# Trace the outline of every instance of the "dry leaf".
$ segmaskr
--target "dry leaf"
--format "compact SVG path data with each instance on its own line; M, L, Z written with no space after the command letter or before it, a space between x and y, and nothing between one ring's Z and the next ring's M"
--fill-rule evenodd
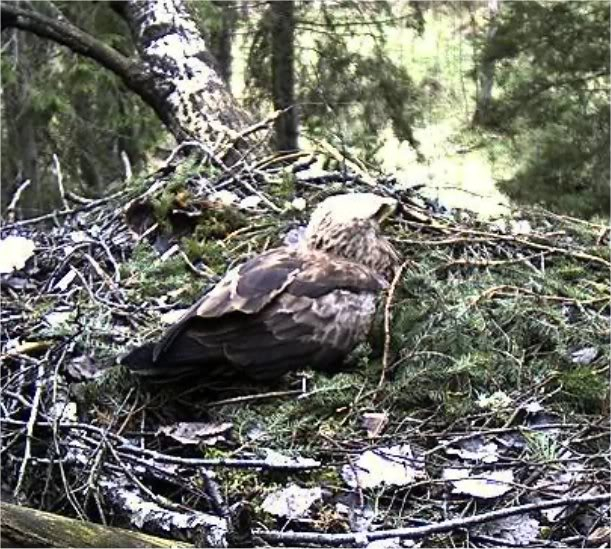
M8 236L0 241L0 274L7 274L23 268L30 257L34 254L35 246L34 242L27 238L19 236Z
M265 460L266 463L271 467L295 466L302 467L310 467L314 468L320 466L320 462L311 458L297 457L288 457L272 449L266 449L267 454Z
M179 309L171 310L163 314L160 319L165 324L170 325L175 323L183 317L188 310L187 308L182 308L184 309Z
M54 286L53 289L56 290L65 291L69 287L76 277L77 275L75 270L71 269L68 273L61 278Z
M261 201L261 197L254 195L250 195L241 200L239 204L239 207L245 209L249 209L258 207Z
M458 455L461 459L487 463L492 463L498 461L498 445L493 442L484 445L484 440L481 436L476 438L464 440L455 444L458 448L447 447L446 453L450 455Z
M521 515L515 515L493 521L483 524L475 529L475 533L491 536L507 541L509 546L526 546L533 542L540 534L539 522L535 519Z
M229 422L224 423L186 422L180 422L175 424L158 428L157 432L165 435L175 440L184 444L196 444L203 443L207 445L213 445L222 440L226 440L224 435L232 428L233 424Z
M63 324L67 323L74 311L70 310L66 311L53 311L46 314L43 318L48 325L52 328L56 328Z
M321 488L312 488L310 489L302 488L294 484L292 484L287 487L268 494L262 505L263 510L275 516L284 517L291 519L298 518L304 516L313 504L322 499L322 492Z
M513 472L508 469L489 472L484 472L471 476L471 469L465 468L446 468L443 472L443 479L452 481L453 493L461 493L487 499L499 497L512 489L514 480Z
M375 450L368 450L361 454L353 464L344 465L342 469L342 478L351 488L372 488L383 484L402 486L412 483L418 477L423 476L424 464L421 460L416 460L409 445L405 444L386 448L379 448Z
M388 423L388 415L385 413L364 413L361 419L362 421L362 425L365 429L369 438L374 438L380 435L382 431Z
M221 203L225 206L229 206L233 204L238 201L239 197L234 193L230 191L224 190L220 190L210 195L209 198L210 200Z

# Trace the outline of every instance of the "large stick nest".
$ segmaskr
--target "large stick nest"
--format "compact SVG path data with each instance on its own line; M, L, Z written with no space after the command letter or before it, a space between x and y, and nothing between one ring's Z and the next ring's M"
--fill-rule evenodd
M4 224L3 241L17 237L24 265L2 275L2 466L4 495L49 511L208 545L284 544L353 545L370 543L478 546L530 545L564 547L597 542L609 528L608 505L603 504L608 483L608 335L609 317L607 229L601 226L539 210L517 212L505 219L485 224L467 213L449 211L386 178L375 178L353 162L336 170L321 169L315 156L274 157L224 170L201 159L172 163L105 200L75 204L42 219ZM227 267L297 236L313 205L337 191L372 190L398 198L402 209L388 230L406 262L391 289L370 342L356 350L350 370L330 378L308 372L292 375L275 385L226 388L141 386L113 361L127 347L158 336L197 295L214 284ZM576 504L550 508L559 497Z

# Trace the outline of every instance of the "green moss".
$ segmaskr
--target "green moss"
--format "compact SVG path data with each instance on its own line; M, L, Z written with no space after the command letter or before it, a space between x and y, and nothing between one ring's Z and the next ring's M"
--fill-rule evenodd
M70 389L73 397L79 405L79 409L84 410L96 408L101 412L105 410L109 411L108 417L112 417L112 413L116 411L116 403L123 400L128 393L135 385L135 381L126 367L120 366L114 366L109 368L98 378L91 381L72 384Z
M283 171L281 179L271 180L269 186L269 192L272 197L283 200L290 201L295 198L295 185L296 177L291 171Z
M155 219L159 223L167 223L167 218L169 214L174 206L175 198L176 194L168 189L166 189L162 194L151 200Z
M130 279L130 294L133 300L139 301L165 296L169 292L175 291L182 288L186 290L179 297L185 304L195 296L200 294L206 281L192 274L187 268L182 256L174 256L164 261L160 260L156 251L147 242L141 242L136 247L129 262L123 265L122 276Z
M609 386L608 375L604 375L595 371L591 366L578 366L562 372L559 377L559 383L562 388L562 392L567 402L578 410L588 413L593 413L600 412L603 408L603 403L609 391Z
M197 220L197 224L193 234L194 238L199 239L207 238L214 239L223 239L229 234L248 225L247 220L244 215L239 210L229 207L219 207L217 208L211 208L203 210Z

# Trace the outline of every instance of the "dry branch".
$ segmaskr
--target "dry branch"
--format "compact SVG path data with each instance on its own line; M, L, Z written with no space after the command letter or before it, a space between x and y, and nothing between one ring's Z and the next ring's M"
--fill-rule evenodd
M193 547L193 545L183 542L166 539L120 528L111 527L77 520L30 508L7 503L0 503L1 545L5 547L81 547L86 548L101 547L126 547L130 548L145 547L163 548L176 547Z
M254 534L271 543L328 545L335 546L354 544L365 546L374 541L391 538L410 539L415 539L468 527L515 515L525 514L535 511L571 505L582 505L592 503L604 504L609 502L611 494L562 498L541 502L509 507L468 517L463 517L425 526L383 530L367 533L333 534L271 531L258 531Z

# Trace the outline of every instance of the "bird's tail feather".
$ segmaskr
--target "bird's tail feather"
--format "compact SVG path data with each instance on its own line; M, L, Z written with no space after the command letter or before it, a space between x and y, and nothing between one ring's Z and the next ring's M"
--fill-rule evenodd
M205 375L222 379L232 371L228 368L220 368L216 361L199 357L195 354L183 353L169 353L163 356L163 360L154 360L154 352L157 344L150 342L136 348L124 355L118 357L117 362L129 368L134 375L151 383L164 383L178 381L185 378L196 377ZM205 363L206 368L202 367Z
M171 378L177 378L192 373L194 367L186 365L182 367L173 363L169 365L153 361L153 355L155 347L155 343L145 343L145 344L118 358L118 363L127 366L135 375L152 381L156 378L166 382Z

